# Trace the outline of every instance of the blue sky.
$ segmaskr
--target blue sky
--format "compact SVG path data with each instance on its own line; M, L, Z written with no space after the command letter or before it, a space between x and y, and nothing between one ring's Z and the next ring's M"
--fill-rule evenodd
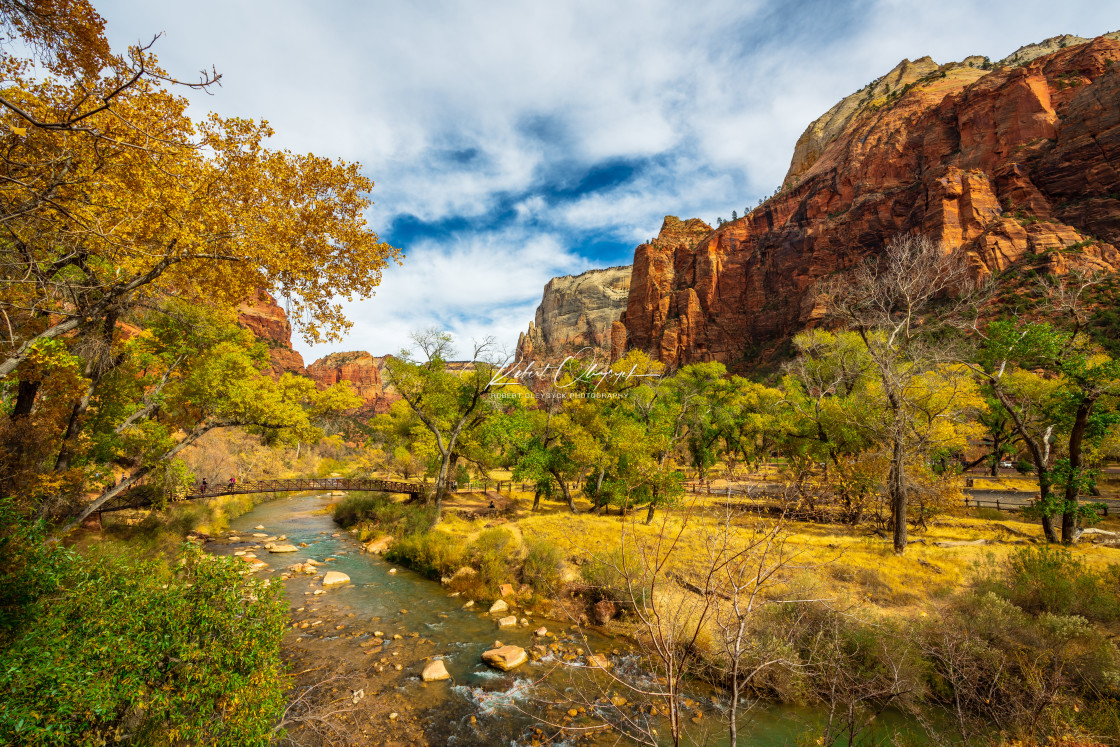
M207 112L267 119L278 131L271 146L359 161L376 184L368 220L384 239L406 251L405 265L388 270L375 297L346 304L354 328L343 340L315 346L293 341L309 362L331 351L364 349L374 354L397 352L412 331L434 326L450 330L468 349L470 340L492 335L509 348L526 327L549 277L630 262L635 245L655 235L665 214L714 220L753 205L780 184L799 133L836 101L890 70L903 58L949 62L977 53L999 60L1022 45L1065 33L1091 37L1120 27L1111 2L911 2L900 0L769 2L746 0L682 3L665 0L574 2L386 2L269 0L95 1L117 48L166 32L155 48L163 66L182 77L213 64L224 76L214 95L194 94L198 117Z

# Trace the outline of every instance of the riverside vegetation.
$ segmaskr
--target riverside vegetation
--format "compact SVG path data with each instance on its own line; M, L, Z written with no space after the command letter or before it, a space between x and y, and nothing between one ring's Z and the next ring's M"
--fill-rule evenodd
M245 507L237 501L150 517L129 528L109 527L99 542L74 533L79 524L124 490L145 491L162 503L182 497L215 448L225 445L241 474L267 475L281 458L252 459L318 443L333 415L358 403L346 386L321 391L307 378L268 375L268 350L236 322L235 304L264 287L282 291L300 311L297 323L311 339L332 339L349 324L328 298L337 292L370 295L386 263L400 259L362 220L372 185L356 164L268 148L269 125L242 118L190 117L184 88L209 89L220 77L215 71L185 85L157 65L151 43L115 53L104 36L105 21L86 0L0 1L0 146L0 214L5 230L0 246L0 388L0 553L0 744L267 744L275 739L288 685L279 654L284 612L279 588L245 578L245 562L211 557L182 542L185 530Z
M736 712L759 698L816 705L824 718L807 740L819 744L869 743L883 713L907 713L935 743L1120 744L1117 568L1111 535L1117 523L1095 499L1118 449L1120 375L1112 331L1083 323L1115 305L1115 279L1073 273L1016 287L1014 304L993 289L972 288L963 257L917 235L899 238L848 277L819 285L825 325L797 336L781 373L749 380L710 362L669 370L635 350L602 371L572 360L556 378L505 381L491 340L476 345L469 365L456 364L451 336L437 330L416 334L416 347L386 363L386 375L401 398L386 415L341 427L360 402L346 385L321 389L304 377L270 374L268 349L236 324L233 305L267 287L292 299L301 331L311 340L330 339L348 325L331 295L372 292L388 262L401 259L362 220L372 185L355 164L267 149L268 125L240 119L191 119L177 82L156 64L149 45L113 54L101 18L86 1L0 2L3 144L1 273L0 403L0 742L16 744L264 744L281 739L289 684L280 653L285 614L279 586L248 577L254 563L208 556L195 545L251 504L241 497L179 506L196 477L397 473L429 483L427 498L406 504L385 496L352 496L337 505L336 520L368 540L389 534L388 554L473 599L494 601L510 583L524 603L577 626L598 625L632 635L649 678L624 679L607 671L611 691L573 690L571 710L600 723L555 725L559 733L606 726L635 743L700 740L709 732L688 693L693 682L712 682L733 743L739 738ZM1010 459L1034 496L1014 519L970 514L962 508L961 472L983 463L996 478ZM78 527L125 490L147 491L158 505L89 533ZM465 495L451 488L498 477L531 485L525 493ZM686 472L701 489L722 481L724 496L688 492Z

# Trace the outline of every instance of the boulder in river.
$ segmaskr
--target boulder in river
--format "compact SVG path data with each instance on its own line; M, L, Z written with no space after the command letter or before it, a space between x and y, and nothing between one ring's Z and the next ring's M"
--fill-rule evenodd
M547 635L548 631L547 628L542 626L535 631L534 634L539 637L543 637Z
M323 587L325 588L344 585L350 583L350 577L344 573L333 571L329 571L324 576L322 583Z
M482 655L483 662L502 671L509 671L525 663L528 659L527 653L523 648L512 645L506 645L501 647L485 651Z
M274 544L266 548L272 553L282 553L297 552L298 548L296 546L289 544Z
M511 616L504 617L498 620L497 624L499 628L515 627L517 624L517 618L511 615Z
M493 603L489 610L490 613L500 613L508 611L509 607L507 603L503 600L499 599Z
M450 676L442 659L434 659L427 664L423 669L421 675L421 679L426 682L449 679Z
M588 666L595 668L600 668L605 670L611 668L611 663L604 654L593 654L588 657Z

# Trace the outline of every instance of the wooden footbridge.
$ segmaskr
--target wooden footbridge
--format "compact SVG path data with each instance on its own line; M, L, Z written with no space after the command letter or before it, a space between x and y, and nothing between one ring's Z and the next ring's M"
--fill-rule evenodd
M308 492L353 492L357 491L401 493L416 497L420 496L424 488L422 484L374 478L294 478L206 484L200 482L192 485L185 496L169 501L166 496L147 485L139 484L111 499L99 509L98 513L151 507L191 500L205 499L228 495L263 493Z

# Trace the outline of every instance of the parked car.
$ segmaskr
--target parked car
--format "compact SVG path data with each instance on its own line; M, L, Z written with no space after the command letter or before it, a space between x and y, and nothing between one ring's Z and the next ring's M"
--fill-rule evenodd
M1014 465L1010 460L1005 460L1000 462L999 467L1009 469L1014 467Z

